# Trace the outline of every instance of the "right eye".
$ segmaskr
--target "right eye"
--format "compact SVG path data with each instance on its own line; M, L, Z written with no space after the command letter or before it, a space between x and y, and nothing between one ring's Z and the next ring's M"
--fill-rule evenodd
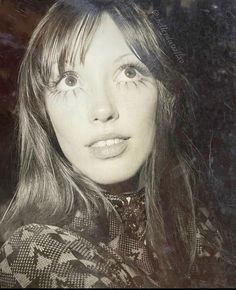
M67 91L72 90L79 87L79 78L76 72L72 71L68 71L64 73L58 82L57 81L56 88L60 91Z

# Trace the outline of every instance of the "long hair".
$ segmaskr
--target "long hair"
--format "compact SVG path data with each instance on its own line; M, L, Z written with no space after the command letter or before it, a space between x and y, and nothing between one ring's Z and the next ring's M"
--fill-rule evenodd
M143 167L142 172L145 180L147 223L147 238L149 245L154 251L158 258L158 265L164 284L173 272L187 274L194 260L196 244L196 232L193 195L193 186L194 182L188 148L184 134L181 127L187 117L185 106L188 91L185 80L177 73L162 48L163 42L161 35L154 27L152 20L135 1L110 1L69 0L56 2L40 22L33 33L21 66L19 77L19 101L18 105L19 125L20 160L19 181L16 193L9 209L5 215L4 222L5 228L10 229L8 235L18 226L34 222L55 224L60 225L72 217L77 206L86 206L88 213L92 203L95 207L101 199L107 212L111 210L111 205L102 194L102 190L92 181L86 177L73 171L72 165L65 157L58 144L53 128L46 110L44 96L45 88L50 86L50 77L53 65L58 64L59 72L63 71L66 61L74 63L76 51L80 50L80 58L83 63L87 50L104 12L109 14L123 34L128 45L133 52L149 69L157 80L158 93L157 97L156 136L152 152Z

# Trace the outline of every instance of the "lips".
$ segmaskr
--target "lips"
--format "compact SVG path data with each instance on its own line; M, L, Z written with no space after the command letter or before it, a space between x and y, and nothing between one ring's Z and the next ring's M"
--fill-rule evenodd
M114 139L110 139L102 141L95 142L91 147L99 147L112 146L116 144L122 143L121 142L125 139L116 138Z
M104 159L113 158L118 156L122 154L126 149L128 145L128 141L129 137L123 136L111 135L107 135L105 136L101 136L94 140L88 145L90 153L96 158L100 159Z
M111 133L107 134L100 135L94 138L85 146L90 147L91 147L95 145L97 143L100 143L103 147L105 145L113 145L112 141L113 142L119 143L118 140L126 140L130 138L129 136L122 135L118 134ZM99 142L104 142L102 143Z

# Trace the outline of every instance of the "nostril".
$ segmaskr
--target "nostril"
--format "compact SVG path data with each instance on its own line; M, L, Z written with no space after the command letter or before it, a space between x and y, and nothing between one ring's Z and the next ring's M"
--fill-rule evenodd
M113 119L114 117L113 116L109 116L107 119L107 121L109 121Z
M100 121L105 122L110 121L114 119L116 119L115 114L114 115L104 116L106 115L101 116L103 115L97 116L95 119L94 117L94 121Z
M117 119L120 116L116 107L111 105L111 104L105 106L103 103L103 105L97 106L93 108L90 112L90 117L92 122L110 122Z

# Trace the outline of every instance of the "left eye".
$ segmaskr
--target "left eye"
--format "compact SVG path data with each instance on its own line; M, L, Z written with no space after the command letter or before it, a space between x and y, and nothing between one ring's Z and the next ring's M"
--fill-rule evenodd
M137 73L136 69L135 68L130 66L131 67L127 67L124 71L125 76L128 78L132 79L136 77Z
M75 88L79 86L79 79L78 75L74 72L65 72L57 84L57 89L61 91L67 91Z
M138 63L138 65L128 64L129 65L124 65L119 68L119 71L117 75L116 74L116 79L117 83L123 83L121 82L127 83L131 82L135 83L141 80L145 77L149 77L150 75L150 73L147 68Z
M118 74L117 79L116 79L118 83L123 82L128 82L137 80L142 77L141 76L141 75L136 68L132 65L127 65L129 66L123 66L119 69L120 73Z

